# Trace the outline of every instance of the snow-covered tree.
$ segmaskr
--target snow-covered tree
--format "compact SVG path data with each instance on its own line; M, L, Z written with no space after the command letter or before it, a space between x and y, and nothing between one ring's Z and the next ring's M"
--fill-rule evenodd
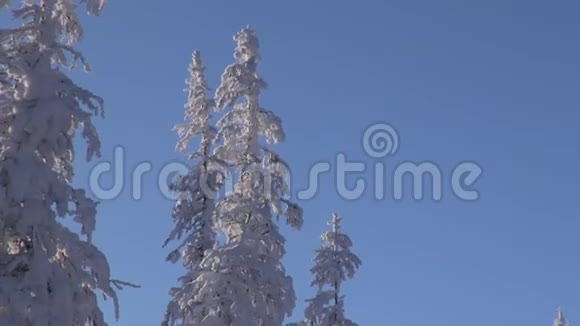
M222 177L227 172L224 164L211 153L217 130L211 125L211 114L214 107L214 101L208 97L209 88L204 77L204 67L202 63L200 53L196 51L193 55L186 91L188 95L185 117L186 123L176 127L180 138L177 145L177 150L187 153L189 158L195 161L195 165L190 169L188 174L180 177L171 185L171 189L179 194L172 216L175 226L168 238L165 245L171 241L181 239L181 244L168 255L167 261L176 262L181 258L186 269L186 274L180 278L180 286L175 288L170 291L172 298L168 306L163 325L196 325L208 313L206 307L197 303L195 298L196 292L196 279L202 270L200 265L205 256L207 251L213 249L216 243L216 234L214 230L214 222L215 202L217 193L221 186ZM192 153L188 153L188 146L194 137L200 137L200 146Z
M62 70L79 62L88 70L83 55L73 48L81 38L83 33L74 2L70 0L22 0L22 6L13 10L14 17L21 21L21 26L11 29L1 29L0 82L0 205L0 325L42 326L47 325L100 326L107 325L97 303L97 293L101 292L107 297L112 298L118 317L118 304L115 288L127 283L112 280L107 259L91 242L96 222L96 202L88 198L84 190L73 187L73 139L78 128L87 144L87 160L100 153L100 142L91 118L103 114L103 99L74 83ZM99 14L105 5L105 0L87 0L82 2L90 14ZM64 226L58 219L68 218L79 226L80 234ZM0 7L9 2L0 0Z
M362 263L358 257L351 252L352 242L348 235L342 233L341 226L342 219L337 214L333 214L332 220L328 223L332 228L332 230L323 234L322 237L323 244L321 248L316 251L315 260L315 265L311 270L314 276L312 285L318 288L316 296L308 301L309 303L305 311L305 323L308 325L325 326L356 326L357 324L346 318L344 310L344 296L341 292L341 286L344 281L353 277L356 271Z
M565 318L563 312L561 308L559 308L557 312L557 316L554 322L554 326L568 326L570 325L569 321Z
M291 226L298 229L302 224L302 209L288 199L287 166L278 155L261 143L275 143L283 141L284 135L280 119L273 113L264 109L259 103L260 93L267 85L257 74L257 64L260 59L258 40L252 27L247 27L233 37L237 44L234 57L237 61L226 68L215 98L216 109L225 113L218 123L217 142L214 153L216 158L230 168L234 179L234 189L215 202L214 223L219 233L225 239L210 250L206 250L198 268L197 277L188 285L192 295L189 302L197 308L191 311L188 325L211 326L281 326L285 317L290 315L295 305L295 296L291 277L286 274L281 261L284 254L285 239L280 233L274 218L282 215Z

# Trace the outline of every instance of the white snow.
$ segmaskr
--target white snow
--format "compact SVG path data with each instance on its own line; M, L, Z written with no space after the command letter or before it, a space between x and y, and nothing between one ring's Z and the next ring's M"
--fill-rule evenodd
M127 284L111 279L109 266L103 253L90 242L95 228L97 203L86 196L85 191L72 187L74 150L72 140L78 128L87 144L87 160L99 154L100 144L96 130L91 121L92 117L103 114L103 100L76 84L62 71L79 61L87 68L84 57L72 47L82 38L82 29L75 11L76 4L69 0L43 0L38 2L24 0L22 6L14 11L14 16L22 22L21 28L0 30L3 40L0 62L1 81L0 86L0 145L0 305L5 313L0 316L2 325L81 325L106 326L102 313L97 304L97 291L112 299L118 316L117 296L113 287ZM71 218L81 226L81 235L74 233L59 222L58 218ZM95 15L104 7L104 1L87 1L87 9Z
M261 140L271 143L283 142L284 134L280 119L273 113L261 107L259 102L260 94L267 84L258 76L259 44L253 28L248 27L236 34L235 62L227 67L213 101L208 100L201 61L194 55L186 116L187 124L178 127L181 138L177 149L184 150L193 135L202 135L201 150L190 156L198 162L176 190L189 189L177 203L174 218L177 226L170 238L177 238L187 233L181 254L174 251L170 256L170 261L182 256L189 273L181 279L181 287L172 290L172 300L169 305L165 325L231 326L244 325L269 326L282 325L284 318L291 314L296 300L291 277L287 275L281 262L283 256L285 240L279 231L274 218L282 215L292 227L299 229L302 224L302 209L288 200L288 187L285 181L288 170L282 159L270 149L261 145ZM205 198L199 179L218 180L224 166L237 176L233 191L212 201L201 200L205 206L192 202L191 198ZM209 107L214 107L217 112L225 112L217 124L218 130L214 137L209 117ZM217 242L208 225L211 221L214 231L225 236L225 243ZM188 229L179 225L201 225L208 230L201 232L201 227ZM208 172L203 162L210 162L215 168ZM187 202L187 214L181 214L183 202ZM214 188L219 182L211 181ZM202 233L208 235L201 240ZM214 149L210 155L208 148ZM203 254L195 248L203 249Z
M353 277L357 269L361 266L362 262L356 255L351 252L352 242L348 235L342 233L341 226L342 219L337 214L333 214L332 220L328 223L332 228L332 230L323 234L322 237L323 244L321 248L316 251L315 260L315 265L311 270L314 276L312 283L317 289L317 295L308 301L308 305L305 311L305 322L307 325L330 326L356 326L357 324L345 317L344 304L344 296L341 292L341 286L344 281Z

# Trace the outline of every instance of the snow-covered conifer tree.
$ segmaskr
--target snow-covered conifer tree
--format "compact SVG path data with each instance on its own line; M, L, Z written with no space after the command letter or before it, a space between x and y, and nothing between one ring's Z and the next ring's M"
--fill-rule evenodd
M557 312L557 316L554 322L554 326L569 326L570 324L569 322L564 316L562 309L559 308Z
M325 326L356 326L357 324L346 318L344 310L344 296L341 292L341 286L344 281L353 277L356 271L362 263L358 257L351 252L352 242L348 235L342 233L341 226L342 219L335 213L329 223L333 230L322 234L323 246L316 251L315 260L315 265L311 270L314 276L312 285L317 287L318 290L316 296L310 300L305 312L305 321L307 325Z
M280 119L273 113L264 109L259 102L260 94L267 84L257 74L257 65L260 58L258 40L252 27L246 27L234 37L237 47L234 55L236 62L227 67L222 77L221 84L216 93L215 103L218 111L227 110L218 123L217 146L214 152L217 158L234 170L234 189L216 202L214 219L218 231L225 236L225 241L206 253L199 267L200 271L191 288L194 294L191 301L201 308L194 312L195 326L281 326L285 317L290 315L295 305L295 296L291 277L286 274L281 262L284 252L285 240L274 221L274 217L283 216L292 227L300 228L302 224L302 211L300 207L288 200L287 167L280 157L261 143L262 139L269 143L283 142L284 134Z
M0 57L2 79L0 85L0 233L0 325L42 326L47 325L102 326L106 324L97 303L97 291L114 300L116 315L118 316L117 296L114 289L126 283L112 280L107 259L91 242L95 225L97 203L87 197L84 190L73 187L73 138L79 128L87 144L87 160L99 154L100 144L96 130L91 121L92 117L102 115L103 109L102 99L74 83L62 70L80 61L88 70L83 55L73 48L84 34L75 11L76 4L71 0L24 0L20 8L13 10L14 17L22 21L21 27L0 30L2 51ZM106 0L88 0L83 2L90 14L99 14L105 5ZM63 218L70 218L79 225L80 235L58 222ZM0 1L0 7L8 2Z
M216 133L216 129L211 125L211 113L214 107L214 101L208 98L209 89L204 76L204 69L199 52L195 51L190 69L190 77L187 81L188 100L186 105L185 124L176 126L180 138L177 145L178 151L187 152L189 144L196 135L201 139L199 148L187 156L196 162L187 175L180 177L171 185L171 189L179 194L172 216L175 222L175 226L165 244L173 240L183 239L181 244L168 255L167 260L174 262L181 258L183 263L187 270L185 275L180 278L180 287L172 288L171 293L172 299L169 304L163 325L196 325L204 319L209 312L208 308L196 301L197 285L195 281L202 271L201 263L208 251L213 249L216 243L216 234L214 230L214 217L216 195L221 185L222 176L227 172L224 165L211 152Z

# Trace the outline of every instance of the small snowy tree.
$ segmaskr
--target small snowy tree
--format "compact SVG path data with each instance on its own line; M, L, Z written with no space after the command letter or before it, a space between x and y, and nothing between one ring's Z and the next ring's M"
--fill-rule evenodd
M84 190L72 187L74 150L72 142L78 128L87 143L87 160L99 154L100 144L96 130L91 121L92 116L103 114L103 99L77 85L65 75L62 68L72 66L79 61L88 70L84 57L72 47L82 38L82 29L75 11L75 3L70 0L26 0L19 9L13 10L14 17L23 22L17 29L0 29L2 51L0 55L1 78L0 87L0 215L0 325L41 326L45 325L106 326L102 313L97 304L97 291L113 299L117 318L118 314L117 296L113 287L125 284L111 279L108 263L104 255L91 242L95 224L97 203L87 197ZM106 0L88 0L84 2L89 13L98 14L103 8ZM58 219L69 217L80 226L80 235L61 224ZM0 7L6 5L8 1L0 1Z
M288 200L287 167L279 156L261 144L262 139L269 143L283 142L284 134L280 119L273 113L261 107L259 102L260 92L267 86L257 73L257 64L260 58L258 41L254 30L249 26L236 34L237 47L234 55L236 62L227 67L222 77L221 84L216 93L215 104L218 111L229 109L218 123L216 158L231 168L235 179L233 191L218 199L215 205L214 222L218 231L224 236L225 240L206 252L199 266L197 277L190 284L193 295L190 299L199 309L192 312L192 325L207 326L281 326L286 316L290 315L295 305L295 296L291 277L286 274L281 262L283 256L285 240L280 233L273 217L284 216L291 227L300 228L302 224L302 211L300 207Z
M341 292L341 286L344 281L353 277L356 271L362 263L358 257L351 252L352 242L348 235L342 233L341 226L342 219L336 214L333 214L332 220L328 223L332 228L331 232L327 232L322 235L323 244L321 248L316 251L315 260L315 265L311 270L314 276L312 284L318 288L316 296L312 299L308 300L309 304L305 310L306 324L320 326L356 326L356 324L344 316L344 296Z
M215 104L207 95L209 91L204 75L204 69L201 59L200 53L196 51L193 55L192 62L190 66L190 77L187 81L188 100L186 105L185 124L176 126L180 138L177 145L177 150L187 152L189 144L194 137L199 136L201 140L199 148L187 156L195 161L195 165L190 169L188 174L180 177L171 185L171 189L179 194L177 201L172 214L175 225L167 240L165 245L174 240L182 239L181 244L168 255L167 261L175 262L181 258L187 270L185 275L180 278L180 287L173 288L170 292L172 299L169 303L163 325L196 325L209 313L205 306L196 302L196 279L202 270L200 265L209 250L213 249L216 243L216 236L213 217L215 209L215 201L217 193L221 185L221 177L226 173L225 166L210 152L216 135L216 130L211 124L211 113Z
M557 316L554 322L554 326L569 326L570 324L569 320L567 320L564 316L563 312L561 308L559 308L557 312Z

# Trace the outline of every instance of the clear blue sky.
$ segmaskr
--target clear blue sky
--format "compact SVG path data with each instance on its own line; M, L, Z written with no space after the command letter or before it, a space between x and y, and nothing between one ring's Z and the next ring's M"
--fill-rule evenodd
M476 186L482 195L478 202L463 202L452 196L447 185L442 202L414 201L408 192L404 201L374 200L371 195L349 202L338 197L331 175L324 175L317 198L302 203L306 221L301 233L284 230L288 240L286 266L294 278L299 301L294 316L301 317L305 300L314 294L309 287L311 258L332 211L340 212L364 265L355 279L346 284L348 315L362 326L551 325L557 307L561 305L572 319L580 320L580 132L578 128L580 97L580 4L576 1L305 1L159 1L113 0L101 18L86 18L86 37L82 45L95 72L80 78L82 83L107 99L106 119L98 122L103 142L103 160L110 160L117 144L127 148L126 171L141 161L151 161L156 169L146 177L142 201L131 201L129 183L118 199L100 203L96 241L109 258L115 277L142 284L143 288L121 291L122 318L116 325L158 325L164 313L169 288L175 284L181 268L163 262L168 250L160 247L170 227L171 202L161 197L156 185L156 175L163 164L181 158L174 151L176 136L171 127L182 120L186 71L193 49L202 51L211 85L215 88L224 67L232 61L232 35L248 23L256 27L262 46L263 62L259 68L270 87L262 101L283 119L288 141L277 147L293 168L295 190L305 186L310 166L319 161L332 160L337 153L346 153L349 159L372 161L361 148L361 134L367 125L384 120L397 128L401 138L400 152L384 161L391 167L402 161L434 161L446 172L465 159L478 162L485 170ZM89 166L79 160L77 182L86 186ZM110 317L111 304L103 305Z

